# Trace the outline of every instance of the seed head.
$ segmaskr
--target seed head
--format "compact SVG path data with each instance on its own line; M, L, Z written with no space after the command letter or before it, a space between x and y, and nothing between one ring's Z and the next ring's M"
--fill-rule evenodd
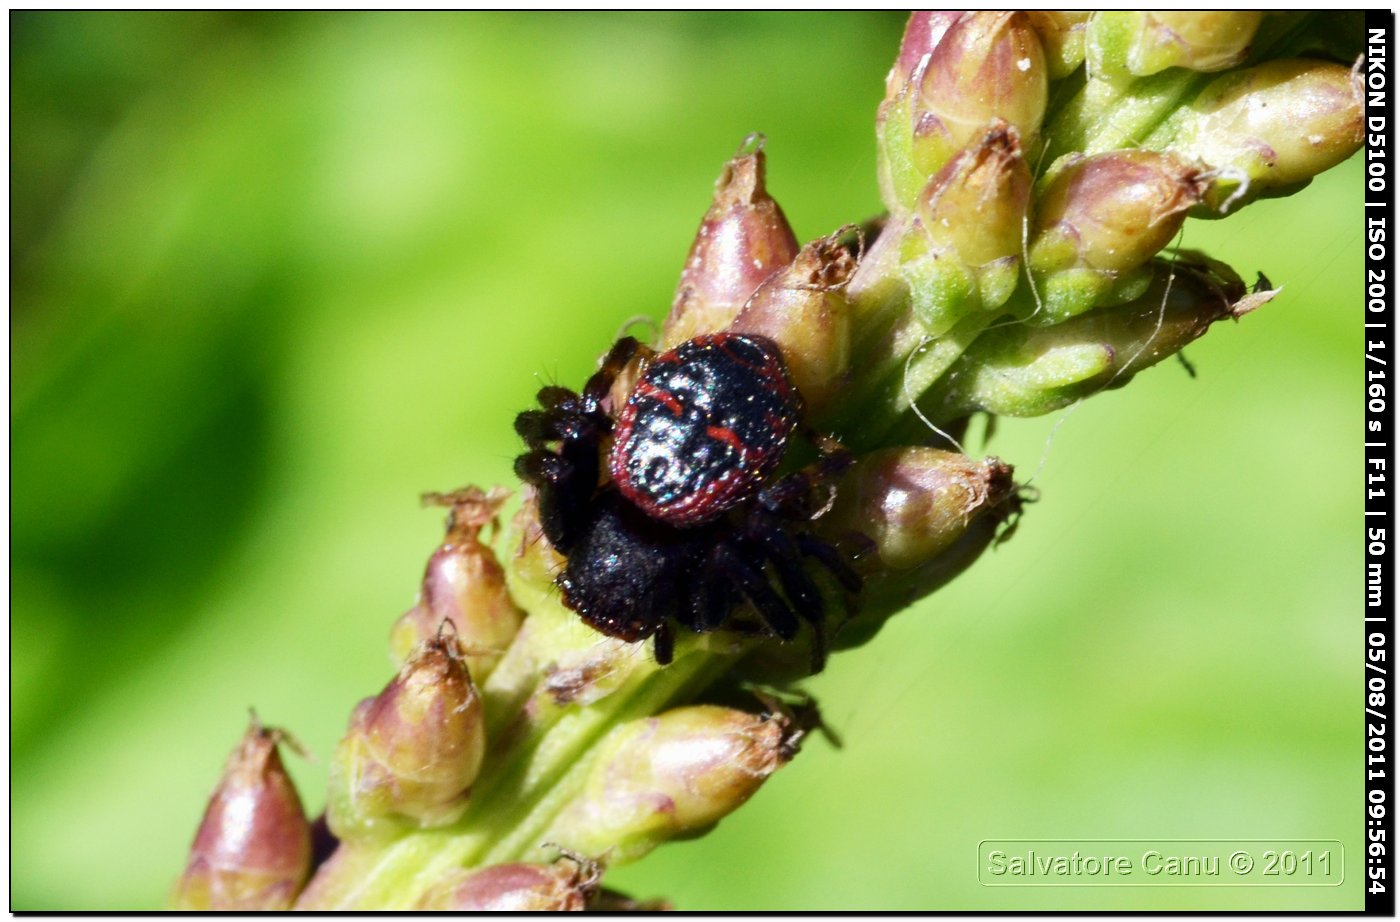
M1220 264L1169 263L1159 260L1153 264L1151 282L1143 295L1126 304L1097 309L1048 328L1014 324L992 330L977 339L948 374L927 396L924 405L935 420L952 420L978 409L1004 416L1036 416L1059 409L1096 391L1125 384L1135 373L1175 353L1205 333L1213 322L1257 308L1260 302L1246 298L1244 286Z

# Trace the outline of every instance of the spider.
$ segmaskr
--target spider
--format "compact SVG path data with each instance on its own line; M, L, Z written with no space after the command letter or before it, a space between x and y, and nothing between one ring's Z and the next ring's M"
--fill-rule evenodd
M566 604L599 632L631 643L653 637L656 662L666 666L673 657L673 621L700 634L721 628L743 602L749 602L772 633L785 642L796 637L802 620L813 626L813 670L820 670L825 655L824 600L807 567L807 558L822 566L849 594L859 593L863 579L836 547L809 531L811 522L826 511L818 487L827 486L852 463L852 456L831 439L814 439L821 456L807 467L779 478L774 476L802 416L802 403L777 344L757 335L718 333L698 337L658 355L631 337L619 339L579 394L559 386L545 386L536 396L542 409L520 412L514 424L529 450L514 462L519 477L536 488L541 530L567 562L556 578ZM640 355L645 365L615 421L603 406L617 378Z

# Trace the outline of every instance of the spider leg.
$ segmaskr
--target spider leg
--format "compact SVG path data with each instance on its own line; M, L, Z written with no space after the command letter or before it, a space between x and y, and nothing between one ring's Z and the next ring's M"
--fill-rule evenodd
M830 484L854 463L855 456L838 445L807 466L786 476L759 492L757 500L762 507L772 513L793 519L810 519L818 516L823 510L826 500L819 503L813 502L813 494L816 487Z
M795 637L799 628L799 621L790 608L769 584L764 574L743 561L727 544L722 544L715 550L715 561L723 573L736 581L742 594L753 604L763 619L780 639L788 641Z
M517 433L531 448L541 448L546 443L552 441L591 439L596 442L601 439L606 430L599 426L598 422L589 415L552 410L529 410L517 414L514 424Z
M761 526L759 537L764 554L772 563L793 610L812 627L812 673L820 672L824 666L826 656L825 607L820 590L803 564L801 551L794 539L776 525Z
M562 410L566 412L583 412L580 395L570 389L556 385L546 385L539 390L536 395L537 402L546 410Z
M715 559L716 555L712 553L706 565L693 580L691 593L687 601L690 628L698 633L708 633L722 626L731 608L731 598L721 562Z
M674 634L669 622L663 622L657 629L653 637L653 652L658 665L665 666L672 663L674 651Z
M590 411L596 410L601 402L607 395L617 377L638 354L650 356L653 352L633 337L628 336L618 340L603 360L598 370L587 381L582 392L583 409Z
M822 565L851 593L856 593L861 590L864 580L832 545L810 534L798 534L795 541L802 554L815 560Z
M823 618L824 610L820 590L802 564L802 554L795 542L788 534L775 525L765 524L757 529L757 539L761 546L762 554L773 564L788 600L796 613L810 623L817 623Z
M561 455L539 447L517 457L514 468L519 479L537 488L539 518L542 530L557 551L567 554L578 538L586 519L587 505L592 497L598 477L597 451L590 447L583 451L571 451L567 442Z

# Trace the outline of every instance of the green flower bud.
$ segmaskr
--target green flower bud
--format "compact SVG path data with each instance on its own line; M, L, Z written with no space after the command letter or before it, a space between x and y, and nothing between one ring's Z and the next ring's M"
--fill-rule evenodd
M596 865L564 857L552 864L515 863L496 865L473 870L458 870L449 875L426 893L418 908L423 910L468 912L501 911L551 912L560 911L584 911L596 890L600 875Z
M760 717L732 709L713 706L689 706L621 725L600 746L581 793L542 838L586 855L606 856L609 865L636 859L670 838L702 832L746 801L770 775L788 761L795 750L786 717Z
M900 214L911 207L914 196L928 178L919 174L912 160L913 120L913 103L931 52L954 23L962 17L964 11L921 11L911 13L896 61L886 79L886 96L877 110L877 171L883 200L891 213Z
M1015 128L1026 147L1036 147L1040 124L1046 109L1048 86L1044 55L1039 40L1023 12L968 12L951 24L927 53L927 59L911 73L903 93L882 105L877 122L879 166L882 194L888 208L897 216L909 211L928 180L964 147L982 137L990 123L999 118Z
M406 660L419 645L437 636L445 622L450 622L465 651L466 669L479 681L485 680L520 627L525 614L514 604L506 587L505 574L492 549L480 540L480 529L495 522L501 505L510 494L499 487L488 493L473 487L431 500L451 505L446 539L428 561L418 602L395 623L390 638L392 656L399 662Z
M1043 307L1031 320L1036 323L1055 323L1100 305L1125 300L1141 293L1148 278L1147 270L1132 275L1175 237L1190 210L1202 200L1210 184L1201 171L1173 155L1146 150L1129 150L1067 159L1059 167L1039 201L1029 257Z
M1361 94L1356 75L1347 67L1323 61L1292 59L1274 61L1224 75L1211 82L1182 115L1171 148L1216 170L1221 176L1200 212L1202 216L1217 216L1230 212L1259 197L1294 188L1344 160L1360 147L1363 127Z
M819 412L839 387L849 368L851 326L850 309L842 290L856 269L856 260L841 241L844 229L806 245L789 266L763 283L729 328L732 332L760 334L773 340L781 347L790 373L809 411Z
M1085 34L1088 21L1093 14L1088 11L1027 11L1028 21L1041 40L1044 50L1048 75L1050 80L1062 79L1072 73L1085 61Z
M952 25L929 55L929 62L919 84L913 112L913 158L923 174L932 175L965 146L982 136L989 122L997 118L1009 123L1025 142L1035 139L1047 104L1047 73L1041 44L1023 12L970 12Z
M969 145L932 179L917 201L915 216L909 219L901 248L900 276L907 286L914 312L929 336L941 336L969 314L1001 308L1014 290L1018 280L1023 230L1030 195L1031 179L1015 129L998 120L975 145Z
M920 404L935 422L956 419L978 409L1005 416L1036 416L1055 411L1100 390L1123 386L1139 371L1175 353L1205 333L1213 322L1228 317L1237 317L1260 306L1268 295L1246 297L1243 284L1219 264L1154 263L1152 280L1145 294L1126 304L1095 310L1054 326L1041 328L1015 323L981 335Z
M791 263L799 251L797 240L778 204L765 190L766 162L760 135L750 151L750 141L726 165L716 183L712 205L702 221L686 261L670 313L662 330L661 346L666 349L701 334L726 328L762 282Z
M333 832L341 839L361 838L372 832L395 831L400 823L428 828L453 822L465 812L470 787L478 774L486 747L481 699L463 662L456 640L450 634L424 642L379 696L361 702L353 714L347 734L338 747L331 769L328 821Z
M171 909L186 911L226 910L247 911L288 909L310 873L312 853L311 830L295 788L281 761L277 745L287 737L281 731L264 727L254 718L240 743L227 762L222 779L213 793L192 846L189 861L170 898Z
M1120 80L1153 75L1174 66L1202 72L1214 72L1235 66L1246 58L1263 14L1258 11L1098 11L1089 25L1088 50L1091 72L1097 77Z

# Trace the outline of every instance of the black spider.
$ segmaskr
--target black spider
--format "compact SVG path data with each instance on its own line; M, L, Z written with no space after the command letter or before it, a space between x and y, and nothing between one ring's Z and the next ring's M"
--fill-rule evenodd
M722 627L742 601L750 603L773 633L784 641L794 639L803 619L813 626L813 666L819 669L825 656L824 600L806 565L809 558L822 566L851 594L860 591L862 580L842 553L810 531L811 522L824 512L823 488L850 465L852 457L830 440L816 440L822 455L805 469L774 479L803 407L777 345L764 337L722 333L698 337L658 356L630 337L619 340L579 394L556 385L543 388L537 396L542 409L519 413L514 426L531 450L516 459L516 474L537 489L541 530L568 562L556 579L566 603L597 631L631 642L654 636L656 661L669 664L673 650L672 620L700 634ZM615 421L603 405L618 375L640 354L646 364Z

